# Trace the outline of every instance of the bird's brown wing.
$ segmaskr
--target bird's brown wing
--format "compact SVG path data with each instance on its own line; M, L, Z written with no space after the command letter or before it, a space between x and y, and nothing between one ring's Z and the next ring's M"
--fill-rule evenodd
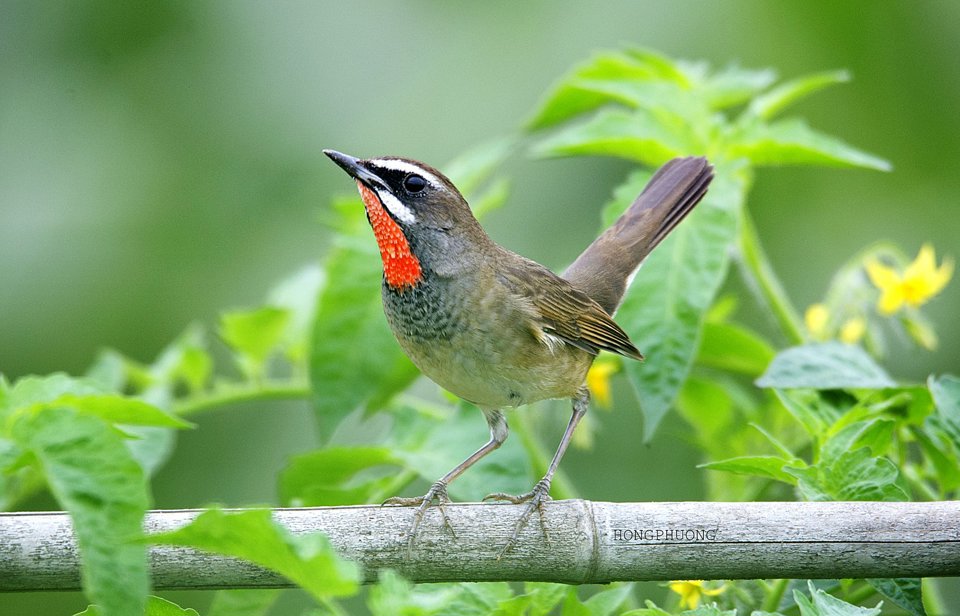
M520 257L523 261L514 267L507 266L501 270L500 279L511 292L529 305L534 319L545 334L554 336L569 344L594 354L604 350L639 360L644 358L630 340L628 336L596 302L568 282L537 263Z

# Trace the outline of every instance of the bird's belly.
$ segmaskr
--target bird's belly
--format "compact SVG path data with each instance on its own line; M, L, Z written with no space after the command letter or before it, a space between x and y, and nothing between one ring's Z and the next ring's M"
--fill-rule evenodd
M531 353L529 348L512 354L509 343L486 340L455 340L439 341L427 347L417 346L410 348L401 341L408 355L423 373L443 388L470 402L482 407L491 408L515 407L545 399L572 397L583 383L592 358L589 354L579 350L562 348L552 352L544 347L544 353Z
M440 293L436 287L422 286L399 294L385 288L383 296L387 319L400 345L420 371L446 390L481 407L492 408L514 407L545 399L572 397L583 384L593 356L586 352L565 344L557 344L552 349L536 339L528 323L488 294L480 298L450 293Z

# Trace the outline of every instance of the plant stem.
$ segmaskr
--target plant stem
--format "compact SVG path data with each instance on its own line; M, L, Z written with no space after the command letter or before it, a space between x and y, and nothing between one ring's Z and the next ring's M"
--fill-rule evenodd
M790 579L778 579L773 582L773 585L763 602L762 607L763 611L772 613L777 611L783 596L789 584Z
M232 384L219 385L212 391L189 396L177 402L174 406L174 413L180 416L187 416L223 407L245 402L265 400L282 400L291 399L304 400L309 398L310 390L308 383L298 381L268 381L256 383Z
M525 413L516 413L512 419L513 432L517 435L529 458L536 476L542 476L546 471L552 459L552 455L545 449L540 441L533 433L531 429L529 416ZM555 474L551 486L551 494L558 499L565 499L578 498L577 491L563 471L559 468Z
M742 212L739 242L740 246L741 260L745 274L750 275L748 282L753 284L772 311L781 329L792 344L802 344L805 340L804 329L798 313L790 301L781 283L777 277L762 247L753 221L747 209L743 208Z

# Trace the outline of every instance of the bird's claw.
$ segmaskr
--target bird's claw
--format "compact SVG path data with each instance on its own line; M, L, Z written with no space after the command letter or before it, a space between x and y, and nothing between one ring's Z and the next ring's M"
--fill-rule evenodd
M407 551L410 555L415 540L417 531L429 506L435 501L443 519L443 526L448 529L455 539L456 534L448 518L445 505L452 502L447 493L447 484L442 481L436 481L423 497L392 497L383 502L381 506L415 506L414 519L408 534Z
M550 537L545 523L543 507L544 503L552 500L549 494L551 483L550 479L542 478L531 491L520 495L511 495L503 493L495 493L485 496L482 501L495 500L505 501L515 504L527 504L516 525L513 533L496 559L499 560L517 543L519 535L533 513L537 511L542 531L546 542L550 543Z

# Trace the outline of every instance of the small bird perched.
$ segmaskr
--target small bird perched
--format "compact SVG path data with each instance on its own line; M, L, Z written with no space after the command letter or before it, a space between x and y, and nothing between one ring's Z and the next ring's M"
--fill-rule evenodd
M394 157L359 159L330 149L323 152L355 179L383 261L382 301L387 320L402 349L424 374L442 387L481 408L491 431L488 442L433 484L422 498L392 498L384 503L417 507L409 537L411 545L427 506L448 503L447 484L504 442L509 430L502 410L552 398L572 398L573 413L545 475L529 492L518 496L496 493L483 498L528 504L504 552L513 544L532 513L548 501L552 477L590 400L585 376L601 349L640 361L643 357L624 331L611 319L642 260L700 201L713 177L712 168L703 157L676 158L660 168L627 211L586 249L562 276L495 243L480 226L460 192L446 176L425 163Z

